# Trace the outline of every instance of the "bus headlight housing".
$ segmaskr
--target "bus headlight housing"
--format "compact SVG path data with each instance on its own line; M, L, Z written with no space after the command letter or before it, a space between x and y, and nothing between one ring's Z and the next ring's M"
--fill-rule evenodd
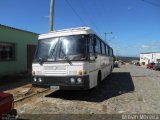
M70 82L71 84L75 84L76 80L75 82L75 78L70 78Z
M35 77L33 79L35 83L37 80L37 78Z
M42 78L38 78L38 81L41 82L42 82Z
M77 82L78 84L82 84L82 78L77 78Z
M86 75L87 73L87 71L85 70L80 70L79 73L79 75Z

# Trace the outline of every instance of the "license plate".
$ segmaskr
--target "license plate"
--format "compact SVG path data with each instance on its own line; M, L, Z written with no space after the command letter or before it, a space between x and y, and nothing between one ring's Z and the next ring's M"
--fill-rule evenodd
M55 90L59 90L61 88L58 86L50 86L50 88Z

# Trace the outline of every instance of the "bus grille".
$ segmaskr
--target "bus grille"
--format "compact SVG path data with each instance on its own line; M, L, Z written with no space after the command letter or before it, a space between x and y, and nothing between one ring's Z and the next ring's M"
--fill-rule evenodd
M62 76L67 74L66 66L45 66L44 69L44 74L46 75L48 75L55 76L53 75L57 76L62 75Z

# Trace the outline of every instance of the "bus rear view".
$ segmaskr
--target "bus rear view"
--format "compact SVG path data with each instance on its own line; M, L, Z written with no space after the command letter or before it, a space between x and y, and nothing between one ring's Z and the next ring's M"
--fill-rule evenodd
M101 59L102 57L96 53L95 49L96 43L94 38L95 36L94 32L89 28L88 27L84 27L82 28L72 29L68 29L59 31L55 31L50 33L39 35L38 46L36 51L34 60L32 66L32 76L33 74L32 84L38 86L42 87L46 87L73 90L84 90L89 89L95 87L98 83L98 79L102 80L104 78L102 78L104 70L101 69L101 64L102 60ZM109 70L106 68L105 72L106 72L105 76L109 75L111 72L113 67L112 62L110 65L111 58L110 60L109 58L105 60L109 62L107 63ZM97 78L99 73L101 78ZM108 54L109 49L106 53ZM104 45L106 46L105 42ZM106 47L105 50L106 52Z

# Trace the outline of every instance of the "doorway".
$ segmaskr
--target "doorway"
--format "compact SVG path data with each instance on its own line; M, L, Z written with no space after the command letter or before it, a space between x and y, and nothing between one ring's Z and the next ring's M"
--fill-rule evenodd
M36 45L27 45L27 70L30 71L31 71L32 67L32 62L34 58L34 56L36 49Z

